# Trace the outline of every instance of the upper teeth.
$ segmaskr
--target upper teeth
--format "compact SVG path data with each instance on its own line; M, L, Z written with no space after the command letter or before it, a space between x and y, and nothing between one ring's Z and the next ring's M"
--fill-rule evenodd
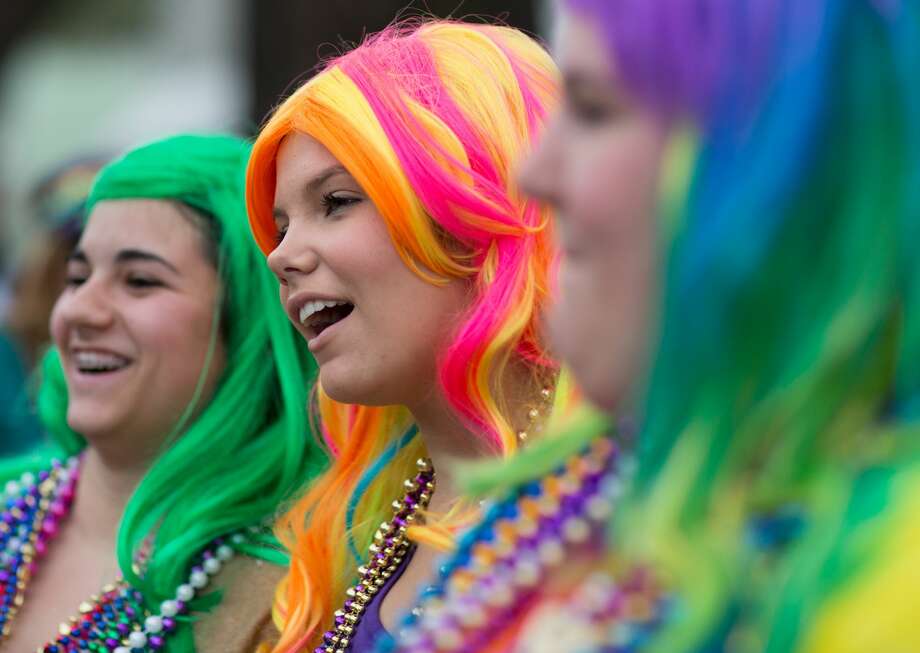
M311 316L325 308L330 308L336 306L346 305L348 302L336 300L318 300L314 301L307 301L301 308L299 314L300 323L304 324Z
M74 354L74 359L77 365L81 369L115 369L127 365L129 361L123 357L113 354L98 352L81 351Z

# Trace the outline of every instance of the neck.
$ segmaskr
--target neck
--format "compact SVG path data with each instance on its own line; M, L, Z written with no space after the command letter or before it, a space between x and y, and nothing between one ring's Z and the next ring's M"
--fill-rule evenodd
M412 410L420 435L424 440L428 454L436 472L436 489L430 504L430 509L434 512L446 512L461 495L455 483L454 468L458 462L471 462L492 455L483 438L466 428L447 406L446 401L436 400L428 405Z
M425 443L437 476L436 489L429 508L435 512L446 512L462 494L455 485L454 468L457 462L470 462L495 456L497 452L481 434L474 433L462 423L451 408L447 399L442 393L438 392L430 395L424 403L409 407ZM515 430L529 427L528 411L540 400L540 386L534 383L532 370L519 361L513 361L504 371L501 384L511 407L510 421Z
M127 502L146 471L146 465L128 465L110 460L97 448L88 446L85 453L68 528L73 529L74 534L108 550L114 550L116 544L118 528Z

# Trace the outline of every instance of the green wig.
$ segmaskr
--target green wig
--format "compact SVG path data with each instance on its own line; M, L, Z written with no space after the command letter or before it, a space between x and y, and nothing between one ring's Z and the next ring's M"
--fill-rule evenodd
M174 596L175 588L185 581L194 557L216 538L272 520L279 506L320 470L326 460L311 434L307 406L316 368L303 340L289 323L278 300L278 288L250 234L244 203L244 176L250 148L243 140L227 136L180 135L139 147L101 169L87 203L88 215L99 201L136 198L172 200L190 206L213 221L217 269L222 282L219 328L212 337L223 338L228 359L213 398L191 419L195 398L138 486L125 509L118 537L118 559L124 578L143 593L150 608ZM43 377L38 400L40 416L56 445L66 456L75 454L85 447L85 440L67 426L67 388L57 352L52 349L43 361ZM272 541L266 538L242 547L247 554L277 562L284 560ZM147 538L153 536L152 554L142 576L132 571L132 561ZM173 650L193 650L192 628L182 627L168 645ZM203 596L190 609L205 609L217 603L217 594Z

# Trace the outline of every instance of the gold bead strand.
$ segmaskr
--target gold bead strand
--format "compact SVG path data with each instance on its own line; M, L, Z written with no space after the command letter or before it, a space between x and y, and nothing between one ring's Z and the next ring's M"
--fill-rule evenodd
M545 421L549 416L552 409L555 392L553 387L547 386L540 390L538 403L530 408L527 413L528 424L526 428L518 431L517 436L519 445L524 445L537 433L542 430L541 420Z
M334 613L335 622L333 628L324 634L321 646L317 649L327 653L346 653L354 633L368 604L399 568L412 547L407 535L408 527L419 521L421 511L426 510L435 487L433 467L428 459L418 459L417 464L418 472L414 479L407 479L404 484L406 491L405 497L392 503L394 513L390 522L383 522L374 534L373 542L369 547L368 562L358 568L359 581L346 591L347 599L343 607Z

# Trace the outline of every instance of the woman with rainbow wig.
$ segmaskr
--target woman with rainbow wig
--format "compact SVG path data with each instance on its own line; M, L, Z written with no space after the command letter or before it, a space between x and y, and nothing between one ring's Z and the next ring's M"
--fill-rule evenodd
M323 466L325 458L310 437L306 405L314 365L305 345L273 298L277 286L251 239L244 205L244 178L250 147L235 137L181 135L138 147L105 166L96 178L87 202L88 221L68 264L66 286L50 318L54 347L45 358L38 402L40 415L54 445L43 462L30 459L4 463L6 483L0 522L0 648L11 651L72 652L250 652L269 632L271 595L286 559L263 525L272 520L277 507Z
M553 402L571 394L557 384L559 369L548 353L538 319L547 299L554 256L548 212L522 197L512 171L530 147L557 95L556 70L547 53L530 38L508 27L435 21L398 25L331 61L278 108L257 137L249 164L247 201L253 232L281 284L281 300L320 366L316 403L332 465L279 523L278 535L291 551L292 567L277 593L276 620L283 632L275 652L324 649L361 651L402 610L428 572L436 553L453 547L455 530L477 516L479 507L461 502L450 468L455 461L509 455L543 426Z
M470 493L506 491L461 542L396 632L380 641L377 651L855 652L920 650L916 608L920 592L920 260L914 251L920 232L920 4L915 0L616 0L565 0L558 53L565 86L561 109L521 174L525 190L556 208L562 252L557 309L550 319L554 345L590 398L607 413L639 405L635 460L627 462L603 433L604 416L585 416L558 438L546 438L505 465L484 467L464 475Z

